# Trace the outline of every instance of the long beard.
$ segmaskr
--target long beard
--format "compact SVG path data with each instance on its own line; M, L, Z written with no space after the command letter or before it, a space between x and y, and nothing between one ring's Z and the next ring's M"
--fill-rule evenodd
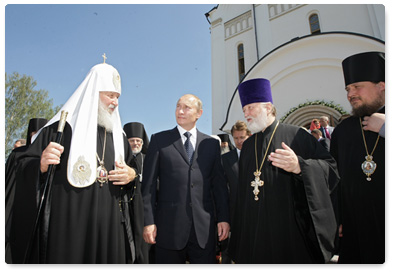
M267 128L267 123L268 123L267 119L268 115L267 116L267 111L264 107L262 110L262 113L256 117L248 117L253 119L249 122L247 124L248 129L253 133L261 132L262 131Z
M98 112L98 125L99 125L105 128L107 132L112 132L113 128L113 120L112 113L108 111L104 105L101 101L99 101Z

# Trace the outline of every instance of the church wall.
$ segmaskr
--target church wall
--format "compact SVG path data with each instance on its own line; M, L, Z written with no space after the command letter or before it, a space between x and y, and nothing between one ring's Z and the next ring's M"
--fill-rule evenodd
M255 43L250 42L246 42L254 39L254 35L253 28L230 39L225 41L225 52L226 56L232 56L228 59L226 69L227 80L229 84L229 89L234 89L234 87L238 85L239 81L238 54L238 46L243 43L244 49L244 54L245 70L246 72L257 62L256 49ZM228 93L233 93L233 91L228 89Z
M273 45L272 36L273 36L271 27L269 21L269 10L267 5L255 5L255 17L256 23L257 41L259 54L259 58L263 57L265 55L269 52L274 48Z
M237 25L232 26L234 32L238 32L227 39L229 31L224 27L233 22L236 17L242 15L251 10L252 5L219 5L217 9L210 18L211 24L212 66L212 98L213 106L212 123L215 124L223 123L226 115L228 104L231 99L235 86L237 86L239 81L238 71L237 46L243 42L245 53L246 72L257 62L256 52L255 43L246 43L244 42L255 38L251 29L246 31L237 31ZM251 20L249 24L251 27Z
M374 35L372 22L369 20L370 16L369 14L368 5L356 5L346 4L342 5L318 4L310 4L308 5L304 5L287 13L270 19L270 28L273 30L272 35L272 48L274 48L289 41L294 38L304 36L310 34L309 17L312 13L317 13L319 17L321 32L342 31L347 31L372 36Z
M250 10L251 10L252 6L251 4L231 4L225 5L227 4L223 5L219 5L215 11L212 14L211 20L212 22L218 18L221 18L224 23L228 22L229 21Z
M245 67L246 72L255 65L248 78L256 76L269 78L272 82L277 93L273 95L279 106L279 118L293 107L308 100L319 100L334 101L339 104L348 112L349 105L343 92L344 88L342 80L341 63L341 58L371 48L385 48L376 45L371 47L369 39L360 39L354 36L344 42L344 37L332 40L327 45L321 34L319 39L323 39L323 44L316 43L310 44L291 42L287 47L287 52L281 51L287 58L271 60L275 55L277 59L281 54L276 53L266 56L264 61L258 62L263 57L276 48L289 42L296 37L303 37L310 35L309 16L314 13L318 14L320 22L321 32L349 32L371 36L384 40L385 26L384 5L361 5L279 4L246 4L244 5L220 5L211 12L212 62L212 134L220 133L219 129L225 121L230 100L239 82L238 76L237 47L242 42L244 46ZM252 26L247 29L241 30L240 24L234 27L235 34L225 28L235 22L250 12ZM244 119L238 106L232 106L229 120ZM336 84L330 84L335 78ZM238 102L238 95L233 99ZM280 59L285 63L278 63ZM336 94L333 90L340 90Z
M211 27L211 43L212 73L212 104L213 106L212 123L218 124L225 118L226 114L226 110L227 106L223 99L227 100L226 84L227 86L226 77L226 71L222 68L226 66L226 62L228 59L225 54L225 45L223 42L224 37L223 34L224 30L222 20L218 19L214 21L212 21Z

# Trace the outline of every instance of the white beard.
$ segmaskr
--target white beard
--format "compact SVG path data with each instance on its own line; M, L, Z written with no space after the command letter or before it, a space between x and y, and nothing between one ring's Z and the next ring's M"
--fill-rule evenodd
M248 128L253 134L258 132L262 131L267 128L268 118L267 109L263 107L262 108L262 112L256 117L246 117L252 119L252 121L246 123Z
M221 154L223 154L229 152L230 150L229 146L225 147L221 147Z
M142 151L142 146L139 148L132 148L132 152L135 156L136 155Z
M113 128L113 118L112 113L108 111L108 107L107 110L105 106L99 99L98 114L98 125L99 125L105 128L107 132L112 132Z

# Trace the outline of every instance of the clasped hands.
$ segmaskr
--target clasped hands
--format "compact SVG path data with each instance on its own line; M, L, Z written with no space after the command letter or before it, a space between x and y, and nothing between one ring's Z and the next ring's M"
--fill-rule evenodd
M64 147L59 144L54 142L50 142L50 144L46 147L41 156L40 163L40 169L41 173L47 173L49 165L57 165L60 163L60 159L61 155L64 151ZM114 185L125 185L136 178L136 173L134 169L123 163L115 162L117 169L109 171L109 176L108 174L109 181L113 182Z

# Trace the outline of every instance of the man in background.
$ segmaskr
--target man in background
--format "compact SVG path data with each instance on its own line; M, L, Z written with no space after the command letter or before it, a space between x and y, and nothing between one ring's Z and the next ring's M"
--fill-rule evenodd
M141 193L141 185L143 169L144 160L149 144L149 140L143 124L138 122L131 122L124 125L123 129L125 133L131 148L133 157L133 165L136 166L137 174L137 179L134 180L128 188L128 198L133 201L134 208L130 210L132 219L142 224L136 227L138 234L142 234L144 225L143 204ZM149 255L149 245L144 240L142 236L140 236L135 238L136 244L136 263L143 264L152 263L151 255Z
M330 139L322 137L322 133L319 129L315 129L311 131L311 133L324 148L329 152L330 150Z
M217 136L220 138L221 142L221 154L224 154L232 150L234 150L234 147L230 140L229 134L218 134Z
M5 167L5 209L6 237L6 263L11 264L12 262L12 257L10 243L10 237L12 228L11 226L12 222L13 206L15 194L15 186L17 166L19 161L19 157L27 150L31 143L31 139L33 135L47 123L47 119L41 118L33 118L29 120L26 141L24 138L25 145L18 147L13 149L8 158Z
M26 140L24 139L19 139L17 140L16 140L14 144L13 149L23 146L27 145L26 144Z
M320 126L319 130L321 131L323 139L324 138L328 138L329 140L331 139L331 135L335 127L329 126L329 117L327 116L321 116L320 119Z
M251 134L250 130L247 127L246 123L242 121L238 121L231 127L231 132L236 148L227 153L222 155L222 161L229 190L230 223L231 227L232 227L234 208L235 210L236 197L237 189L239 182L239 165L238 163L243 143ZM228 240L221 243L221 256L223 264L227 264L231 263L231 259L228 253L227 244L228 246Z

